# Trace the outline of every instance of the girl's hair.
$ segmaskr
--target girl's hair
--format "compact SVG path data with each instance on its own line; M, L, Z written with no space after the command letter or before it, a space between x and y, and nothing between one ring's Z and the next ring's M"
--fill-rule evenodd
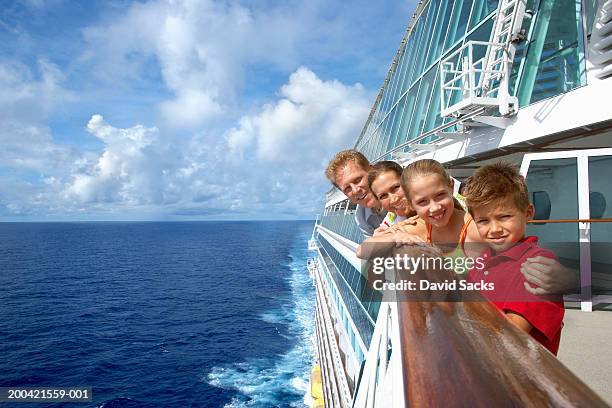
M450 176L442 165L442 164L435 160L431 159L422 159L409 164L403 171L401 177L401 186L408 198L410 193L409 186L411 181L418 177L422 177L431 175L435 175L439 176L443 183L447 185L452 190L453 186L453 182ZM463 210L463 208L456 198L453 197L454 208Z
M438 175L443 182L451 188L453 184L451 178L443 167L438 161L431 159L422 159L409 164L403 171L401 178L401 185L407 195L409 194L409 185L411 181L417 177L420 177L432 175Z
M395 173L399 179L402 175L402 167L397 163L393 161L381 161L371 166L368 175L368 185L370 189L375 179L385 172L391 171ZM372 191L372 194L377 198L376 194Z

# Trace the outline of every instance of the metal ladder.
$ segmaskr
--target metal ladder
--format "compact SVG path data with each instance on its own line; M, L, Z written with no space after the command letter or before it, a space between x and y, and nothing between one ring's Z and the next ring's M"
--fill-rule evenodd
M526 13L526 0L500 0L497 10L491 34L488 42L478 41L470 41L441 61L440 70L442 109L442 116L457 118L470 114L472 122L502 127L507 127L507 119L502 116L510 116L518 111L518 99L509 94L509 80L518 41L522 39L521 27ZM502 117L484 116L491 113L494 109L498 110ZM480 59L476 56L485 54Z
M516 51L516 44L521 38L521 28L525 14L526 8L526 0L501 0L498 6L493 29L488 43L492 44L488 47L483 66L484 70L483 74L480 79L479 87L484 95L488 95L496 88L495 84L499 82L499 91L507 94L509 85L508 81Z

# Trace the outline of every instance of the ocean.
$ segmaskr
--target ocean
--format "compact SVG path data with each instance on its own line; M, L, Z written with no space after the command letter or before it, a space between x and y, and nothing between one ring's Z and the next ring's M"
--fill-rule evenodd
M306 269L307 245L313 226L313 221L280 222L4 223L0 223L0 386L92 387L92 403L18 403L18 407L241 407L303 407L307 398L308 378L314 355L312 340L314 332L314 290Z

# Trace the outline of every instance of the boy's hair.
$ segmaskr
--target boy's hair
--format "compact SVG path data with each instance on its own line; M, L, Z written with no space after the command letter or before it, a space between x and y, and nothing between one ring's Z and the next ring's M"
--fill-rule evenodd
M501 161L493 164L482 166L468 179L464 194L469 213L473 215L473 209L479 207L493 203L511 199L516 208L524 212L530 204L529 199L527 186L524 178L519 172L518 168L512 163L505 161Z
M435 160L431 159L422 159L409 164L403 171L401 177L401 185L407 197L409 194L409 186L411 181L417 177L421 176L438 175L445 184L452 188L453 183L450 176L446 171L442 164Z
M371 166L368 175L368 186L371 188L373 181L382 174L391 171L395 173L399 179L401 177L403 168L397 163L393 161L381 161ZM372 190L372 194L376 195Z
M336 172L347 164L347 163L352 162L358 165L368 172L370 165L369 160L360 152L354 149L339 151L329 163L326 169L325 174L327 179L335 185Z

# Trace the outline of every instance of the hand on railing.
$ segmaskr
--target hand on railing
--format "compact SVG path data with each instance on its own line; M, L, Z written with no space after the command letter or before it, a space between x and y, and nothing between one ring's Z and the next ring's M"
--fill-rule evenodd
M579 278L577 272L566 268L557 261L546 257L539 256L532 258L528 258L521 266L521 272L529 283L525 282L524 286L527 291L535 295L563 294L579 286Z

